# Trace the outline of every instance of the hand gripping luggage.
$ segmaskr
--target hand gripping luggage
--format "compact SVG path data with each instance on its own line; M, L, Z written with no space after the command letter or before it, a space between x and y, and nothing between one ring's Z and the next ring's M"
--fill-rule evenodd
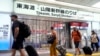
M56 48L58 52L59 52L61 56L66 56L66 50L63 46L59 45L56 47Z
M88 46L87 45L87 41L86 37L84 37L86 41L86 46L83 47L83 52L87 55L92 55L92 51L90 47Z
M34 48L30 45L28 45L25 47L26 53L27 51L28 56L38 56L38 54Z

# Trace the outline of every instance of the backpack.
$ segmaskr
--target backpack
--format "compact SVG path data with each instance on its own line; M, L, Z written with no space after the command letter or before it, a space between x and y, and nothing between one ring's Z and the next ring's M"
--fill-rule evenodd
M31 31L29 26L26 24L22 22L20 22L20 26L21 30L20 29L21 33L21 36L25 38L29 37L31 35Z

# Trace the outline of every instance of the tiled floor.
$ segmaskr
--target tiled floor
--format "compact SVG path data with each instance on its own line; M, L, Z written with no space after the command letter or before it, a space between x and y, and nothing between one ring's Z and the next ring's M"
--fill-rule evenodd
M49 51L47 50L39 50L37 51L39 55L40 56L49 56ZM7 53L2 52L1 54L0 52L0 56L11 56L11 52L5 52ZM19 51L18 53L17 51L16 56L20 56ZM26 56L29 56L27 54L26 52Z
M0 53L0 56L11 56L11 53ZM49 54L39 54L39 56L49 56ZM20 56L18 53L16 56ZM27 54L26 56L28 56Z
M38 53L39 54L39 56L49 56L49 50L37 50ZM6 52L5 54L4 52L0 53L0 56L11 56L11 52ZM67 55L69 53L69 54L74 54L74 50L73 49L67 49ZM100 52L98 53L94 53L93 56L95 56L95 55L98 56L99 55L100 56ZM19 55L19 52L16 53L16 56L21 56ZM26 52L26 56L28 56ZM83 56L83 55L80 55L80 56ZM68 55L71 56L71 55ZM73 55L72 55L73 56ZM79 56L79 55L78 55Z
M43 49L44 50L39 49L37 51L39 55L40 56L49 56L49 49L45 49L47 50ZM2 52L1 54L0 52L0 56L11 56L11 52L5 52L7 53ZM67 52L74 53L74 50L72 49L67 49ZM19 51L18 53L17 51L16 56L20 56ZM26 56L29 56L27 54L26 52Z

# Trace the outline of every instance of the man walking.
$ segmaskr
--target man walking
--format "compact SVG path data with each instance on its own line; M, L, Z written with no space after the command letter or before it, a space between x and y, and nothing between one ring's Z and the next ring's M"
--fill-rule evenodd
M13 39L12 52L12 56L15 56L16 52L17 49L20 53L20 56L25 56L25 51L24 53L23 44L24 38L25 37L21 36L20 23L18 20L18 19L17 15L11 15L11 19L13 23L12 28L12 32L14 40Z

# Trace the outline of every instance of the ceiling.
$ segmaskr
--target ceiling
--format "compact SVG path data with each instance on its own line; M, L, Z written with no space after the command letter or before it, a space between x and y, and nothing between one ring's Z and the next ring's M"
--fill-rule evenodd
M58 1L65 2L75 4L86 6L90 6L89 7L96 3L100 1L100 0L55 0Z

